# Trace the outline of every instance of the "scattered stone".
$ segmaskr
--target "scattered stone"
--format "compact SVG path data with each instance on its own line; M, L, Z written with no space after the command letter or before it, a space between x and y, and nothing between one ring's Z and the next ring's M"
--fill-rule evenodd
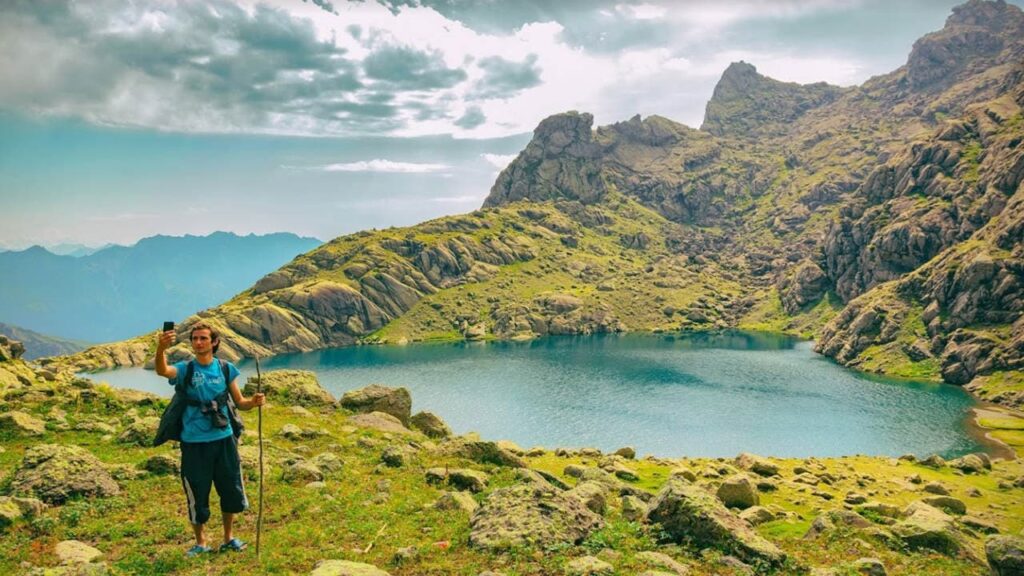
M780 473L778 466L765 458L749 453L741 453L734 460L735 464L741 468L753 472L758 475L765 477L776 476Z
M617 449L614 454L630 460L635 459L636 455L635 448L628 446Z
M805 472L800 473L792 479L793 482L798 483L804 484L812 486L816 486L820 481L818 477L812 474Z
M966 473L978 473L991 468L991 462L986 468L985 461L977 454L969 454L959 458L949 461L947 465L960 470Z
M745 509L759 504L759 497L753 485L748 477L742 474L738 474L726 479L719 487L716 493L717 496L727 508L734 508Z
M166 454L157 454L149 458L142 463L141 468L153 474L159 475L174 474L176 475L180 473L180 464L179 459Z
M675 542L691 541L700 546L710 546L738 556L742 559L753 562L763 562L770 565L780 565L785 559L785 554L774 545L757 534L742 520L731 512L716 498L699 487L679 478L670 478L650 504L646 518L648 522L659 522L666 536Z
M860 574L868 576L888 576L884 565L878 558L861 558L853 562L852 567Z
M133 444L143 446L150 446L156 434L157 428L159 424L159 418L155 417L148 417L141 419L137 419L131 422L117 438L118 443Z
M844 499L844 503L852 505L857 505L865 503L867 501L867 497L865 495L855 492L851 492L846 495Z
M911 549L928 549L953 556L962 548L960 536L955 529L953 518L944 512L922 502L914 502L904 511L905 519L892 527L893 533L898 537Z
M363 414L357 414L349 418L348 422L358 427L374 429L379 431L403 434L413 434L413 432L404 426L400 420L393 415L382 412L372 412Z
M282 480L287 483L295 485L300 484L305 484L324 480L324 473L317 467L309 462L298 462L285 468L282 475Z
M406 450L399 446L390 446L385 449L381 456L381 461L388 466L393 467L400 467L405 466L407 454Z
M908 477L907 476L907 481L915 485L923 483L923 478L919 475L921 474L915 474Z
M21 464L14 477L11 487L14 493L34 494L47 503L60 504L73 496L94 497L103 497L114 496L120 493L119 487L98 459L86 450L77 446L46 444L32 447L27 450Z
M342 407L357 413L365 413L382 412L395 417L404 425L408 424L411 416L411 397L407 388L392 388L374 384L363 388L345 393L339 403Z
M753 526L754 526L774 520L776 516L769 510L761 506L753 506L742 511L739 516Z
M924 486L923 491L929 493L939 495L949 495L948 489L938 482L932 481L934 482L930 482Z
M621 498L621 504L622 516L628 521L633 522L641 520L647 509L647 505L643 500L638 497L630 495L626 495Z
M663 553L652 551L641 551L636 554L635 558L641 561L666 570L679 576L686 576L689 572L689 568L685 565L675 560L669 556Z
M344 461L334 453L328 452L323 452L310 459L310 463L326 474L331 474L339 472L344 468Z
M604 526L602 518L588 509L579 499L565 493L544 488L534 484L523 484L495 490L474 514L471 520L470 544L474 546L491 549L500 549L529 544L579 543L593 531Z
M635 482L639 480L639 477L635 471L617 463L613 468L613 473L617 478L628 481Z
M55 552L62 565L72 565L89 564L101 558L103 554L101 551L88 545L76 540L65 540L56 544L55 548Z
M545 448L538 446L528 449L525 455L528 457L536 457L543 456L546 452Z
M908 454L910 453L902 455L898 459L898 460L903 461L905 461L913 463L917 462L917 457L913 454Z
M434 504L434 508L441 510L462 510L472 515L479 506L475 499L469 494L465 492L453 491L446 491Z
M936 454L932 454L920 462L922 465L933 468L937 469L946 466L946 461L940 456Z
M588 509L598 514L604 515L606 510L607 502L608 486L602 483L595 481L583 481L566 493L580 499Z
M418 554L418 549L414 546L406 546L408 547L403 547L396 550L392 558L392 563L396 565L400 565L415 558Z
M304 407L299 405L294 405L289 407L288 408L289 412L294 415L300 418L305 419L312 418L314 414Z
M960 522L965 526L977 532L980 532L984 534L995 534L999 532L999 529L994 524L976 516L971 516L967 515L960 519Z
M966 492L969 497L973 497L977 498L982 496L982 492L977 488L972 486L967 489Z
M610 576L615 573L613 566L593 556L586 556L569 561L566 565L566 574L570 576Z
M314 481L308 483L304 485L304 489L311 490L321 490L327 487L326 483L322 481Z
M567 476L577 478L581 478L586 468L582 466L574 464L568 464L563 470L563 474Z
M859 507L858 510L864 511L879 516L890 518L898 518L900 515L900 509L894 505L876 501L870 501Z
M492 464L500 466L527 468L527 464L522 458L493 442L468 439L450 440L443 449L447 452L483 464Z
M671 472L670 477L680 477L690 482L696 482L697 478L696 474L692 471L685 468L676 469Z
M949 513L960 515L966 514L966 507L965 503L958 499L948 496L934 496L921 499L921 501L929 505L943 510Z
M438 416L430 412L422 411L415 414L410 417L410 426L414 429L421 431L427 436L433 438L446 438L451 436L452 432L449 426Z
M806 539L813 539L824 533L834 530L838 526L859 529L867 528L872 526L868 520L852 511L844 510L834 510L820 515L813 521L811 526L803 537Z
M315 565L313 570L309 576L390 576L390 574L374 566L369 564L340 560L322 560Z
M777 485L775 481L768 479L764 478L756 479L756 486L759 492L771 492L777 490Z
M22 513L19 507L8 497L0 497L0 529L3 529L9 526L23 517Z
M0 414L0 434L4 434L12 436L41 436L45 434L45 422L28 414L18 411L13 411Z
M321 386L314 372L303 370L273 370L262 375L262 392L270 399L282 404L294 404L304 407L334 406L336 402L335 398ZM257 377L249 376L243 390L243 395L250 396L256 393L257 385Z
M1019 576L1024 574L1024 539L1013 536L989 536L985 542L986 557L993 574L997 576Z
M303 438L304 434L302 428L292 423L286 423L277 433L277 435L289 440L299 440Z
M426 471L426 478L429 483L434 484L445 483L460 490L467 490L477 493L481 492L485 489L488 482L488 475L480 471L469 469L457 469L431 468Z

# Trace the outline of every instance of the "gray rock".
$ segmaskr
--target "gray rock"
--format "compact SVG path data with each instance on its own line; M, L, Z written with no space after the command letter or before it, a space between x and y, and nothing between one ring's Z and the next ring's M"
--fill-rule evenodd
M150 446L155 435L159 424L159 418L152 417L135 420L124 429L117 439L119 443L133 444L141 446Z
M689 572L689 568L685 565L675 560L669 556L663 553L652 551L641 551L636 554L636 559L653 566L664 569L679 576L686 576Z
M710 546L738 556L742 559L752 562L763 562L770 565L780 565L785 559L785 554L774 545L757 534L742 520L729 511L719 500L701 488L678 478L671 478L650 503L646 521L660 523L666 536L675 542L690 541L699 546Z
M741 474L728 477L719 487L716 493L717 496L726 507L743 509L758 505L759 503L759 496L753 485L748 477Z
M446 438L451 436L452 432L449 426L438 416L430 412L422 411L411 416L410 421L410 426L414 429L421 431L427 436L433 438Z
M604 515L607 505L607 498L609 487L605 484L594 481L582 481L575 487L567 492L567 494L580 499L588 509L598 514Z
M959 520L962 524L972 530L986 534L995 534L999 532L998 527L986 520L973 516L964 516Z
M414 434L414 432L405 427L399 419L390 414L382 412L371 412L363 414L357 414L349 418L348 422L358 427L374 429L379 431L396 433L401 434Z
M872 526L870 521L856 513L846 510L833 510L820 515L813 521L811 526L803 537L806 539L812 539L832 530L839 526L858 529L864 529Z
M67 565L89 564L99 559L104 555L101 551L88 545L76 540L65 540L56 544L55 548L55 552L61 563Z
M647 508L647 503L637 496L627 495L621 497L621 503L622 517L629 521L633 522L641 520L646 512Z
M32 447L27 450L19 468L15 474L11 487L15 493L34 494L47 503L60 504L73 496L94 497L116 496L121 490L99 460L85 449L75 446L45 444Z
M852 567L860 574L868 576L887 576L887 572L883 563L878 558L861 558L853 562Z
M385 449L381 456L381 461L388 466L393 467L401 467L406 464L407 452L403 447L397 446L390 446Z
M453 439L446 443L443 448L444 452L472 460L479 463L503 466L524 468L528 467L527 463L520 457L494 442L462 439Z
M445 492L434 504L434 508L441 510L463 510L471 515L479 506L475 499L468 493L455 491L457 492Z
M262 392L271 400L279 404L286 405L294 404L305 407L335 406L336 402L335 398L325 389L321 386L314 372L303 370L273 370L262 375ZM244 396L250 396L256 393L257 387L257 377L249 376L243 390Z
M615 455L620 456L627 459L635 459L636 453L635 448L628 446L617 449L614 453Z
M340 560L322 560L315 565L314 569L308 576L390 576L389 573L369 564Z
M559 543L575 544L580 542L592 532L604 526L602 518L588 509L579 499L560 491L547 489L534 484L527 484L498 489L491 493L483 504L473 515L470 525L470 545L490 549L499 549L531 544L539 546L547 546Z
M938 495L949 495L948 489L938 482L933 481L925 485L923 489L925 492Z
M966 514L967 509L965 503L958 499L948 496L934 496L923 498L921 501L929 505L953 514L961 515Z
M408 425L411 415L411 397L407 388L391 388L374 384L363 388L345 393L339 403L342 407L355 412L361 413L382 412L394 416L404 425Z
M943 458L936 454L932 454L920 462L922 465L937 469L945 466L946 462Z
M769 510L761 506L753 506L742 511L738 516L753 526L774 520L776 516Z
M986 467L986 461L981 458L978 454L969 454L959 458L947 462L949 466L956 468L966 473L979 473L991 468L991 461Z
M611 576L615 573L612 565L597 558L592 556L584 556L584 557L573 559L566 564L565 573L569 576Z
M299 462L285 468L282 475L282 480L287 483L292 484L305 484L324 480L324 473L317 467L309 462Z
M994 576L1019 576L1024 575L1024 539L1013 536L989 536L985 542L985 551L988 562Z
M735 464L742 469L751 471L760 476L767 477L779 475L779 469L777 465L762 457L748 453L741 453L735 459Z
M892 527L892 531L906 545L911 549L928 549L953 556L962 549L962 537L955 528L953 518L940 510L921 502L914 502L904 511L905 519Z
M45 434L45 422L28 414L18 411L13 411L0 414L0 435L21 436L41 436Z
M159 475L172 474L180 474L180 464L179 459L167 454L157 454L147 459L141 464L141 468L153 474Z
M480 471L469 469L459 469L431 468L426 471L425 475L428 483L435 484L446 484L460 490L468 490L477 493L481 492L486 488L489 478L487 474Z

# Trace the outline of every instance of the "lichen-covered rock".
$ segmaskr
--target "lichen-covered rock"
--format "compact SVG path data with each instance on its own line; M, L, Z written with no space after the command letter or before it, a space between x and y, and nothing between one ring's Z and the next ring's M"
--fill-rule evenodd
M940 510L922 502L914 502L904 511L905 519L892 526L892 532L911 549L928 549L950 555L956 554L963 546L961 536L955 527L953 518Z
M1024 539L1013 536L989 536L985 542L985 551L988 562L994 576L1024 576Z
M776 476L780 473L778 466L765 458L749 453L741 453L735 459L735 464L742 469L748 470L760 476L767 477Z
M295 485L305 484L324 480L324 474L318 467L309 462L298 462L285 468L282 475L282 480L287 483Z
M294 404L307 407L332 406L336 404L335 398L325 389L321 386L314 372L305 370L274 370L262 374L262 390L269 400L282 404ZM257 376L249 376L243 391L243 395L250 396L256 393L257 387Z
M446 491L434 504L434 508L441 510L462 510L471 514L480 506L469 493L458 491Z
M0 414L0 435L21 436L42 436L45 432L45 422L28 414L18 411L13 411Z
M675 560L671 557L663 553L652 551L641 551L636 554L636 559L648 564L664 569L679 576L686 576L689 572L689 568L685 565Z
M309 576L390 576L389 573L372 565L363 563L341 560L322 560L315 565L314 570L310 572Z
M615 573L612 565L597 558L592 556L584 556L570 561L566 564L565 573L568 576L610 576Z
M46 444L32 447L28 449L14 477L11 487L15 493L34 494L47 503L59 504L74 496L95 497L103 497L114 496L120 493L119 487L98 459L86 450L76 446Z
M179 459L167 454L158 454L149 458L142 463L141 468L148 471L153 474L161 475L170 474L180 474L180 464Z
M438 416L430 412L422 411L411 416L410 421L410 426L414 429L421 431L427 436L433 438L446 438L452 435L450 427Z
M582 501L586 507L597 514L604 515L607 507L607 499L609 490L608 486L602 483L594 481L583 481L566 493L575 497Z
M374 429L384 432L390 432L402 434L414 434L414 432L405 427L399 419L390 414L382 412L371 412L366 414L357 414L349 418L348 422L358 427Z
M813 521L811 526L803 537L806 539L813 539L824 533L833 530L838 526L850 528L863 529L872 526L868 520L852 511L844 510L833 510L820 515Z
M932 496L921 499L921 501L929 505L953 514L961 515L966 514L967 509L965 503L959 499L948 496Z
M748 477L741 474L737 474L726 479L719 487L716 493L717 496L726 507L743 509L758 505L759 501L758 493Z
M854 561L852 565L853 569L857 571L857 573L867 576L887 576L887 572L883 563L878 558L861 558Z
M700 546L709 546L737 556L746 562L762 562L775 567L785 561L785 554L774 545L757 534L742 520L727 509L720 501L700 487L674 476L665 485L650 503L646 521L659 523L667 537L676 542L691 541Z
M149 417L135 420L128 425L117 438L118 443L133 444L141 446L149 446L156 434L159 423L159 418L153 417Z
M524 468L529 466L524 460L510 451L501 447L495 442L475 440L469 440L461 438L454 438L443 445L443 452L468 459L479 463L492 464L503 466Z
M523 484L493 491L471 518L470 544L474 546L490 549L500 549L524 545L548 546L561 543L574 544L579 543L595 530L603 527L604 523L601 517L587 508L580 499L534 484Z
M768 509L762 506L753 506L742 511L738 516L753 526L769 522L775 519L775 515Z
M347 392L343 396L339 403L342 407L354 412L363 413L381 412L392 415L400 421L404 426L409 424L412 403L409 391L405 388L392 388L374 384L363 388Z
M967 473L977 473L982 472L987 469L991 469L991 461L983 458L978 454L968 454L962 457L947 462L949 466L956 468Z
M100 550L76 540L66 540L56 544L55 548L55 552L62 564L68 565L89 564L101 558L103 554Z

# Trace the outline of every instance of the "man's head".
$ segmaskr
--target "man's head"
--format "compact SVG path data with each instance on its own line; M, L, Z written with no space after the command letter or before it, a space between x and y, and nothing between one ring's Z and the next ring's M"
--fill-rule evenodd
M206 323L201 322L192 326L190 334L191 344L195 352L199 352L205 349L206 346L212 346L212 353L217 353L219 346L219 334L216 330Z

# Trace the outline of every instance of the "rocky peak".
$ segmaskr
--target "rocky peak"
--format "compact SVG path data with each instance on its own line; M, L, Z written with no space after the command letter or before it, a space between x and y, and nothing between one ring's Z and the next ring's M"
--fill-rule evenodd
M973 69L976 63L988 68L1005 60L1020 60L1021 49L1006 51L1007 46L1020 46L1024 33L1024 13L1020 8L1007 4L1003 1L973 0L954 8L943 29L926 35L915 42L907 62L907 78L914 89L941 88L958 81L961 73Z
M615 123L608 127L598 129L599 134L606 130L630 141L653 147L669 146L684 140L688 133L696 133L691 128L661 116L653 115L643 120L638 113L627 121Z
M833 102L843 89L822 82L806 85L778 81L759 74L753 65L741 61L730 64L721 77L706 108L705 119L700 129L715 135L750 136L781 134L785 132L787 125L809 110Z
M484 203L484 207L493 207L524 199L539 201L565 198L593 204L604 196L605 188L600 176L602 149L593 140L592 133L593 115L571 111L546 118L535 129L533 139L512 163L501 172Z
M0 361L7 361L19 359L25 353L25 348L21 342L9 339L8 336L0 335Z

